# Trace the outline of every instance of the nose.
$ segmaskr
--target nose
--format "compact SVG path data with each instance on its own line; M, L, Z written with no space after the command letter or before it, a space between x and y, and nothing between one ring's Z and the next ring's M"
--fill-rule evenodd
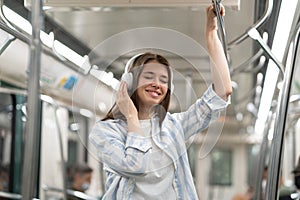
M160 88L160 85L155 82L153 82L152 85L153 88L158 89Z
M156 89L160 87L160 85L159 78L155 77L154 79L153 77L152 87L155 87Z

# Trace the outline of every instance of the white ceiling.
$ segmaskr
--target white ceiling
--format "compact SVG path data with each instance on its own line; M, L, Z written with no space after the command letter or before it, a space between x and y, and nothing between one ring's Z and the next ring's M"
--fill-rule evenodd
M117 34L137 28L152 27L158 27L173 30L186 35L197 42L205 49L205 38L204 34L205 22L205 6L158 7L107 7L79 8L68 8L62 7L54 8L44 11L48 16L52 18L65 29L93 50L97 49L101 43L108 40ZM240 5L240 10L235 10L230 7L226 7L225 25L227 41L230 42L244 32L253 24L254 6L254 0L241 0ZM234 67L239 65L252 56L252 41L249 39L230 50L231 65ZM237 74L231 78L238 83L238 89L235 93L235 99L239 99L245 96L252 86L253 78L252 74ZM207 65L202 69L201 74L205 80L206 84L210 82L209 68L207 64L208 62L208 55L204 53L201 55L183 55L184 58L191 58L200 60ZM183 64L185 61L180 61L173 56L171 62L179 73L184 77L191 71L191 66ZM123 62L120 58L115 66L117 69L109 69L117 73L122 73L124 64L128 57L125 56ZM196 73L193 78L194 82L194 91L200 96L199 87L201 92L205 85L199 86L199 78ZM177 78L177 86L184 87L178 85L184 84L184 80ZM153 37L153 42L157 39ZM114 51L114 48L109 51ZM181 44L178 44L179 48Z
M148 38L156 44L163 44L167 41L173 41L172 46L173 49L187 49L180 52L179 57L176 51L159 51L169 59L175 71L174 83L175 87L175 91L173 100L176 105L173 109L174 111L183 109L202 94L210 82L209 59L206 49L205 42L205 6L137 7L106 6L104 7L80 8L58 7L45 10L45 14L52 19L72 35L86 45L95 52L99 53L99 46L115 37L139 28L144 30L151 30L155 27L159 30L166 30L163 34L171 32L171 34L158 39L157 32L153 34L145 33ZM229 42L241 35L253 24L254 12L254 0L241 0L239 11L226 6L225 26L228 43ZM236 82L237 86L232 96L232 104L229 109L228 116L235 120L235 115L238 111L249 114L246 108L247 103L253 101L251 90L253 86L254 77L252 73L241 73L232 75L232 80ZM105 49L101 49L100 60L104 62L115 57L114 63L105 69L114 73L115 77L119 77L124 70L124 66L129 57L133 55L135 49L125 48L127 50L120 55L123 44L117 43L115 46ZM230 50L230 65L234 68L245 61L253 55L253 41L247 39L239 45ZM132 34L124 44L136 43L142 36ZM107 97L100 93L97 98L102 102L106 102ZM193 45L188 50L184 41L193 41ZM191 76L192 87L187 88L187 82ZM178 35L182 36L187 40L179 41ZM195 43L203 49L201 50L194 48ZM4 70L6 66L2 62L0 68ZM79 101L80 104L87 100ZM47 69L55 69L49 66ZM1 60L5 59L4 54ZM192 65L197 62L197 66ZM90 97L86 95L85 98Z

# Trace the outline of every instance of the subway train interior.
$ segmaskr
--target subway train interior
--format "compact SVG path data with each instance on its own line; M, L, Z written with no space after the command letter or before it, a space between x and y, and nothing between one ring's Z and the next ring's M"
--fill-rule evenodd
M224 200L251 199L255 200L300 199L300 188L297 188L295 168L300 167L300 50L298 45L300 38L300 1L294 0L121 0L0 0L0 177L0 199L21 199L62 200L72 196L78 199L101 199L105 190L106 175L98 158L97 149L89 142L89 134L95 123L103 118L114 104L119 83L126 64L131 57L139 53L148 51L162 54L170 61L173 72L174 91L172 94L169 113L184 111L201 96L211 83L210 60L205 41L205 23L207 6L214 5L217 11L222 3L227 13L223 17L217 12L218 32L227 59L232 81L231 103L223 114L204 131L196 135L186 146L194 182L199 199L204 200ZM71 174L69 168L78 163L86 163L92 170L90 185L84 192L70 188Z

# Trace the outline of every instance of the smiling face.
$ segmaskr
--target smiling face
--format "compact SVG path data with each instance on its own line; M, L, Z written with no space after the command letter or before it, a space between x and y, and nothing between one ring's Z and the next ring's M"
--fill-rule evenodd
M129 72L131 72L133 76L132 87L129 91L129 95L131 99L138 111L139 119L149 119L155 113L159 118L159 123L162 123L165 117L169 107L171 96L171 90L167 88L172 86L172 73L170 65L167 59L161 55L149 52L145 52L147 53L141 54L129 63ZM115 104L103 120L120 118L124 117Z
M145 64L139 78L137 91L137 95L139 100L139 108L140 112L142 110L149 109L155 105L160 104L162 101L166 96L168 89L168 72L165 65L163 65L155 61L152 61L146 64Z

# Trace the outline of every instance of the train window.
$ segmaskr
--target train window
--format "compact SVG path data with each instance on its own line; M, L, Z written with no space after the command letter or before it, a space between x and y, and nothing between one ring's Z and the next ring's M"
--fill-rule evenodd
M232 151L231 149L223 148L215 148L211 154L211 162L210 181L210 185L213 185L218 186L216 185L224 186L228 185L229 187L232 183Z
M77 153L78 147L77 142L73 140L69 140L68 143L68 156L67 161L68 165L71 164L76 163L77 161Z

